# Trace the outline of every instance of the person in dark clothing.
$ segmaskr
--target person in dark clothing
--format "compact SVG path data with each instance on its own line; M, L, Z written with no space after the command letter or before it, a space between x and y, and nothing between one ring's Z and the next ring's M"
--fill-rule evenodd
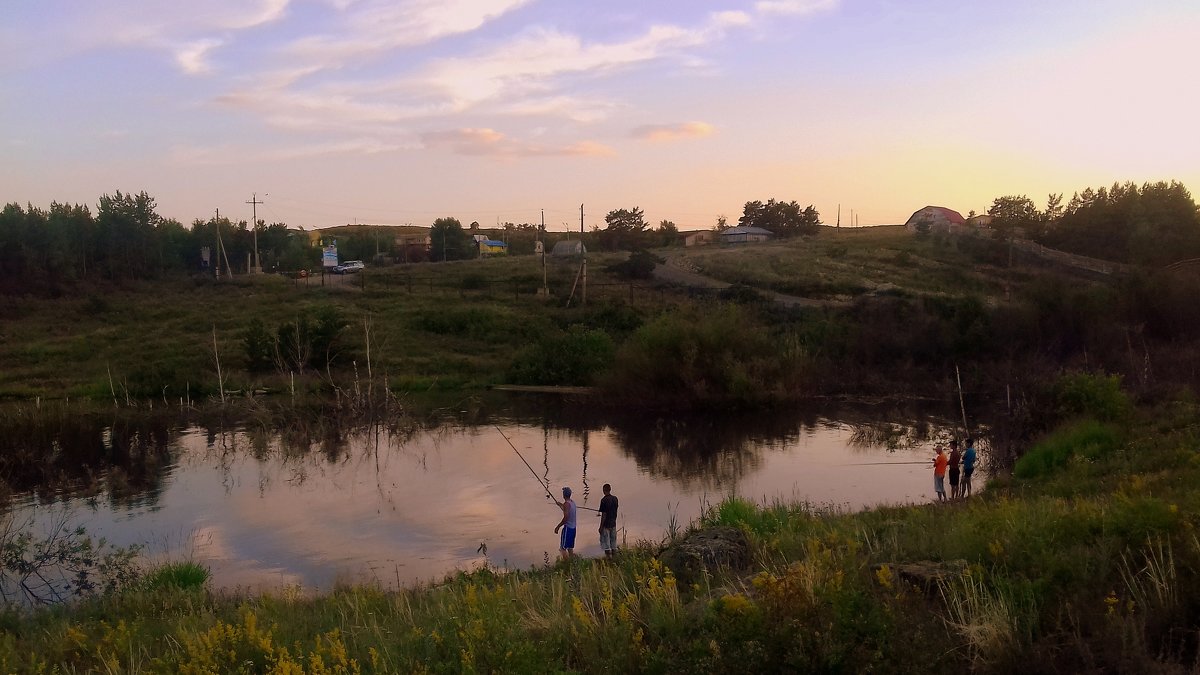
M948 458L949 474L949 478L951 489L951 499L957 499L961 497L960 478L960 464L962 459L962 455L957 440L951 440L950 445L951 451Z
M618 498L611 494L611 486L606 483L602 488L604 495L600 502L598 515L601 519L599 529L601 547L607 557L612 557L616 550L616 529L618 505Z

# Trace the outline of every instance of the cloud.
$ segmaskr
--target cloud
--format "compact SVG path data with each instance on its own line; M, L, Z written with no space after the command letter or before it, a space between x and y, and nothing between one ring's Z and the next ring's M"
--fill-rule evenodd
M712 25L720 27L737 27L746 26L752 23L752 17L746 12L734 10L713 13L710 18Z
M674 124L648 125L639 127L633 130L631 134L634 138L652 142L672 141L706 137L711 135L716 131L713 126L704 122L694 121Z
M427 148L447 148L456 154L480 156L519 157L574 156L610 156L616 153L610 148L597 142L584 141L564 146L543 145L519 141L493 129L487 128L464 128L449 130L428 132L421 135L421 139Z
M392 51L398 48L425 44L450 36L471 32L491 21L527 4L533 0L412 0L402 3L386 0L371 0L366 2L343 3L338 7L345 15L341 26L330 34L303 37L288 45L284 51L289 57L331 68Z
M212 69L207 60L209 52L223 44L223 40L215 39L203 39L178 46L175 50L176 62L185 73L192 75L209 73Z
M756 12L765 15L806 15L834 9L840 4L840 0L761 0L754 5Z
M181 145L172 147L169 152L170 161L176 165L193 166L217 166L248 162L274 162L335 155L373 155L417 149L420 145L400 140L384 140L368 137L280 147L246 147L242 145L223 144L212 146L189 146Z
M553 80L570 75L596 75L619 70L677 55L682 56L690 49L708 44L723 37L728 28L747 24L750 18L742 12L711 13L702 25L692 28L663 24L650 26L641 33L625 40L606 42L586 42L577 35L542 27L535 28L496 49L466 57L448 58L433 63L424 72L424 80L430 86L442 91L460 110L485 101L540 95L555 88Z

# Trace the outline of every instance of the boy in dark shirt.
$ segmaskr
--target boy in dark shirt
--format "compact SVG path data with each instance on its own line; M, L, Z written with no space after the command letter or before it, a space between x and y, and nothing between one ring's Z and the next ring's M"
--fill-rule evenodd
M951 488L951 499L957 499L961 497L960 484L960 465L962 457L957 440L951 440L950 445L951 451L948 458L949 476L949 480Z
M618 504L618 499L611 492L611 486L606 483L602 489L604 494L599 506L599 515L601 519L599 529L601 547L607 557L612 557L616 549L616 528Z

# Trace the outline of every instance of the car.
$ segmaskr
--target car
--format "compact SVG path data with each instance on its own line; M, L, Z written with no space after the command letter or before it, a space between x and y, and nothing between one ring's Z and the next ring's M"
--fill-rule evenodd
M332 272L336 274L351 274L359 272L365 269L365 264L361 261L356 260L352 261L347 261L332 268Z

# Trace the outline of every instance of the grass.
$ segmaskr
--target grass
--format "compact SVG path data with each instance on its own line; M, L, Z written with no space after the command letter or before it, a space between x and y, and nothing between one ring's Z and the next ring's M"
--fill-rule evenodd
M732 247L688 249L685 255L702 273L725 281L802 297L847 300L869 292L897 292L927 294L978 294L1002 296L1008 286L1023 284L1030 275L996 264L981 264L977 248L993 246L994 242L968 237L915 237L901 226L835 229L825 226L817 237L779 241L750 249Z
M576 269L557 264L550 278L553 297L541 300L533 294L542 277L534 256L369 269L347 286L321 286L319 278L305 284L274 275L240 278L227 282L176 279L103 288L82 297L43 298L9 297L9 312L0 341L0 399L114 398L175 400L189 392L200 398L217 390L213 337L215 327L219 355L231 389L284 388L285 375L247 373L240 338L255 317L273 333L278 325L331 308L350 324L344 331L344 349L333 375L344 377L354 361L365 367L367 355L363 321L369 318L373 329L372 368L392 376L452 380L458 388L480 388L503 379L512 352L527 345L532 337L573 322L579 310L563 309ZM623 254L593 255L592 284L613 282L601 271L607 261L621 259ZM591 307L604 305L604 292L592 289ZM492 282L483 287L463 281L482 277ZM320 385L323 374L313 373L308 377ZM356 285L365 276L366 290Z
M154 569L142 579L146 589L152 591L174 588L174 589L189 590L200 589L206 584L211 575L210 571L202 565L192 562L176 562L163 565Z

